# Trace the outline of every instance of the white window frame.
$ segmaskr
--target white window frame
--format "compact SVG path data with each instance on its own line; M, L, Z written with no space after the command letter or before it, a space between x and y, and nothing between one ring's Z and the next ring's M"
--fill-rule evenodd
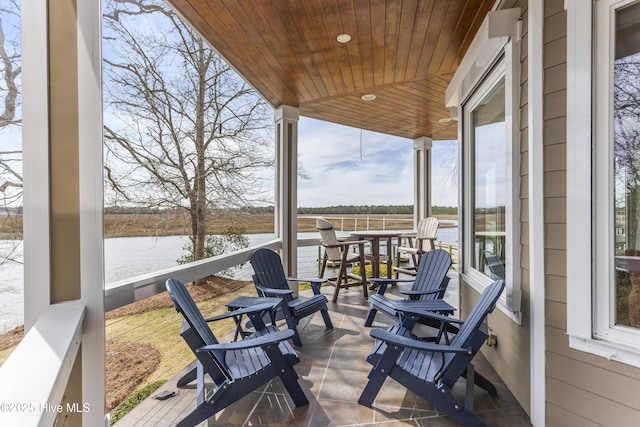
M640 368L640 330L614 325L612 305L613 293L613 244L614 234L611 193L613 172L611 112L612 105L611 92L613 73L612 69L614 18L615 10L636 0L599 0L591 7L586 7L583 0L567 0L567 259L567 329L570 347ZM592 102L586 102L585 93L592 95Z
M505 84L505 138L506 142L505 169L506 188L505 201L505 278L506 288L499 301L498 306L515 321L520 325L521 321L520 301L521 303L519 240L520 221L519 214L519 199L517 193L519 186L519 141L517 129L517 89L513 87L514 73L514 59L510 48L512 43L508 42L504 50L504 58L499 59L488 75L470 95L462 106L462 130L461 141L463 157L462 180L463 213L462 232L463 252L462 263L462 276L465 282L480 292L492 283L492 279L471 265L475 248L475 240L473 224L475 217L472 207L474 201L475 175L469 173L473 158L473 139L468 136L474 131L470 117L471 113L490 91L504 78Z
M521 304L520 251L519 172L520 150L519 116L520 35L520 8L491 11L484 21L446 92L446 106L460 110L459 137L461 148L460 153L462 190L460 194L460 206L466 207L471 206L472 196L468 191L471 177L464 174L465 165L469 164L469 143L463 138L466 124L465 115L465 106L477 90L483 91L485 83L497 83L501 77L505 76L505 117L507 138L506 169L507 192L506 197L505 283L507 287L496 306L517 324L522 323ZM474 239L470 227L465 227L473 213L464 211L460 217L460 240L465 248L461 255L462 280L480 293L493 281L489 277L470 267L469 261ZM495 78L495 82L487 80Z

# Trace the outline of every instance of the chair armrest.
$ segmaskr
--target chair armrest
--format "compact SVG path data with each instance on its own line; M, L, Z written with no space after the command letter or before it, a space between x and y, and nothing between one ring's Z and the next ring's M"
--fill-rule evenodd
M335 244L330 245L322 243L322 246L330 248L339 247L337 248L342 248L356 244L358 245L366 243L371 240L369 239L361 239L357 240L347 240L338 242Z
M384 341L389 346L394 346L441 353L448 353L473 354L472 350L468 348L456 347L450 345L436 344L402 336L386 330L380 329L374 329L370 331L370 336L378 340Z
M287 280L298 282L309 282L311 285L313 293L316 295L320 294L320 285L328 281L326 279L316 278L311 279L293 278L287 278Z
M401 290L400 293L401 293L408 296L412 299L417 299L414 297L418 297L426 295L435 294L436 294L444 290L446 290L446 288L439 288L441 289L431 290Z
M397 278L399 279L389 278L369 278L370 281L373 281L379 283L397 283L408 282L412 282L416 279L403 279Z
M440 321L443 323L448 323L463 324L464 321L444 315L426 309L422 309L418 307L413 308L404 306L405 307L399 307L394 303L394 309L403 313L412 315L416 315L424 318L428 318Z
M288 282L289 281L304 282L316 283L321 284L327 282L327 280L326 279L318 278L310 278L312 279L306 278L293 278L287 277Z
M268 294L280 296L285 297L283 296L291 295L293 294L293 290L287 289L280 289L270 288L258 285L255 285L256 288L266 294Z
M266 334L259 337L226 343L213 344L201 347L195 350L198 352L209 351L230 351L261 347L271 344L273 344L290 339L294 336L294 331L291 329L288 329Z
M377 283L377 295L384 295L385 292L388 285L393 283L412 282L415 280L411 279L403 279L383 278L369 278L368 280L373 283Z
M221 320L240 315L249 314L260 312L266 310L270 310L276 307L271 303L262 303L239 309L231 311L212 317L205 319L206 322L209 322Z

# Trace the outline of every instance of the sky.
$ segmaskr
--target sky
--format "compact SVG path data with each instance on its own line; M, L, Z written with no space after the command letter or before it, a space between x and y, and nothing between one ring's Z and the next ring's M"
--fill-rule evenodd
M304 173L309 178L298 177L298 207L317 207L333 205L413 205L413 140L367 131L308 118L300 117L298 135L299 142L298 153L299 162ZM450 178L454 163L457 159L457 141L434 141L432 149L432 204L439 206L457 206L457 186Z
M298 177L298 207L313 207L335 205L413 205L413 140L372 132L302 117L299 122L299 162L306 178ZM457 206L457 185L450 177L457 158L457 141L434 141L432 149L432 204L440 206ZM0 133L0 144L4 150L20 148L21 132L17 129L3 129ZM5 22L5 29L9 29L9 23Z

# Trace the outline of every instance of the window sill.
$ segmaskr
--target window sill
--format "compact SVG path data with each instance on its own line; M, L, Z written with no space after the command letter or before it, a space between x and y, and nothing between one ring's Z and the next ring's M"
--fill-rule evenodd
M492 280L485 276L474 272L470 273L461 273L460 276L463 282L479 293L482 293L487 286L492 283ZM501 296L496 306L497 308L518 325L522 325L522 313L519 311L513 311L507 306L506 301L505 291Z
M616 343L593 338L586 338L568 333L569 337L569 344L570 348L589 353L602 357L608 360L618 362L635 367L640 367L640 349L628 346L621 343Z

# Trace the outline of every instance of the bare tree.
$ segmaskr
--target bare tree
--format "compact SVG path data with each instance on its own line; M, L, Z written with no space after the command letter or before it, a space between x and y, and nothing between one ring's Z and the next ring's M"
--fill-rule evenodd
M4 240L0 248L0 264L9 261L19 261L14 255L17 247L22 237L22 228L19 214L22 203L22 148L20 132L21 128L21 56L20 33L20 8L17 0L9 0L0 4L0 101L0 157L0 212L4 231L3 236Z
M639 252L640 248L640 233L638 229L640 225L640 83L640 54L636 54L615 60L614 100L614 145L615 171L615 196L616 210L622 215L616 215L616 222L623 217L625 224L616 224L620 228L625 228L625 250Z
M263 187L260 182L263 170L273 164L271 133L270 108L199 36L161 3L137 0L111 0L106 3L105 18L105 109L106 175L114 201L144 206L183 209L189 214L194 261L205 257L206 218L220 209L245 205L263 195L256 190Z

